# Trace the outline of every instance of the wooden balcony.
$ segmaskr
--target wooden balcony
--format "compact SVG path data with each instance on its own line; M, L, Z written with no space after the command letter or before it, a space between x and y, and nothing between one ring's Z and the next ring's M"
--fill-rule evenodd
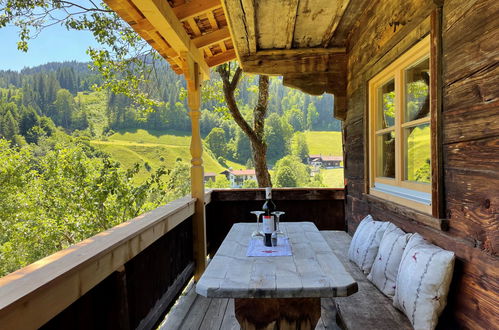
M0 279L0 329L29 329L33 328L54 329L89 329L94 328L117 329L150 329L160 324L192 278L194 267L194 246L192 217L195 213L195 199L186 197L175 201L97 235L6 276ZM344 190L307 188L303 189L276 189L273 196L279 209L286 211L283 221L313 221L320 230L332 229L345 231L344 202ZM205 197L206 211L207 250L211 255L215 252L233 223L255 221L249 212L260 208L264 198L263 190L258 189L238 190L216 190L207 192ZM180 299L174 309L168 324L175 324L173 328L183 325L198 324L201 329L204 322L229 322L231 327L237 327L229 300L210 300L197 296L192 291ZM319 327L333 320L332 316L320 322ZM328 308L328 301L323 301L323 308ZM192 311L180 317L185 310Z

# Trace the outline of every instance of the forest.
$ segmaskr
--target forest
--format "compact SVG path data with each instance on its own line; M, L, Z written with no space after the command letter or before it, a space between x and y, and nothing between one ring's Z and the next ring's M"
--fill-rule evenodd
M161 102L150 112L138 107L126 96L106 91L96 91L102 83L101 76L89 69L88 63L65 62L47 64L18 71L0 71L0 277L45 256L188 193L190 188L188 159L178 157L169 160L161 159L165 165L152 167L148 162L125 165L98 146L126 132L166 132L179 138L190 135L190 121L186 104L185 81L161 62L151 63L149 82L143 89ZM313 97L283 86L280 78L271 78L269 112L265 125L265 137L269 147L267 157L273 173L275 186L323 186L321 175L311 177L309 168L302 162L309 152L305 137L306 131L341 131L340 122L332 118L333 96ZM201 126L206 152L218 165L227 168L235 164L251 168L252 164L249 140L229 117L221 91L221 80L213 72L211 82L204 86ZM256 101L258 85L256 77L245 75L237 91L237 100L244 116L250 119L252 108ZM228 187L228 182L222 175L206 185L213 187ZM256 182L246 182L244 187L255 187Z

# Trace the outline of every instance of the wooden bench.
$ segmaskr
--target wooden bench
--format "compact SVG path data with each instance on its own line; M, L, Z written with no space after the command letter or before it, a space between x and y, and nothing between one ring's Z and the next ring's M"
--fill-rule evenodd
M348 259L348 250L352 238L346 232L340 231L320 231L333 251L343 264L345 268L358 283L358 292L348 297L340 298L334 298L337 312L337 321L340 326L345 329L366 329L373 330L380 329L384 330L391 329L413 329L406 316L392 305L392 300L384 295L371 283L360 269Z

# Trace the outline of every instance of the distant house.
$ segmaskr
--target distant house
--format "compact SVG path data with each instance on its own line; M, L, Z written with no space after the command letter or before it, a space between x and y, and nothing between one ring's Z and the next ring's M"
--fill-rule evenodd
M216 173L212 172L205 172L204 175L204 181L205 183L209 181L210 180L214 182L216 177Z
M219 173L226 175L227 179L230 181L231 187L232 188L241 188L244 181L249 180L255 180L256 182L256 173L254 169L239 170L235 170L229 169Z
M343 162L343 157L341 156L333 156L313 155L309 155L307 160L308 164L315 168L321 168L319 167L328 168L333 168L340 167L342 162Z
M322 166L326 168L336 167L340 167L343 160L343 157L341 156L322 156Z

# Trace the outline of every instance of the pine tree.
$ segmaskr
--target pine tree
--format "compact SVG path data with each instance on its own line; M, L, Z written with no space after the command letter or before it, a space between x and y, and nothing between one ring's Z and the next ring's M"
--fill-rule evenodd
M23 109L20 123L19 127L19 131L21 135L26 136L27 132L33 127L39 125L39 120L38 116L35 111L32 107L23 107Z
M7 110L7 111L4 115L1 122L1 135L6 139L12 141L15 135L19 133L19 127L18 123L15 119L10 110Z

